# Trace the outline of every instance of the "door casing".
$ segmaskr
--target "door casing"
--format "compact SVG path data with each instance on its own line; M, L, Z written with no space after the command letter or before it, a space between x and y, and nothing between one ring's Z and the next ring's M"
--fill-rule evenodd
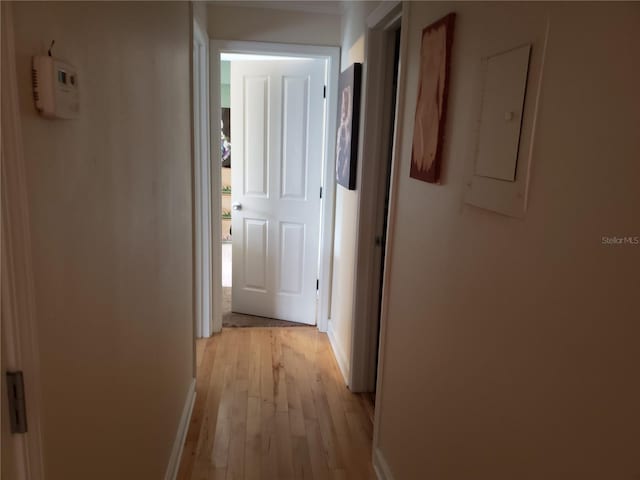
M2 136L0 160L1 234L0 247L1 281L1 327L0 331L1 383L6 381L5 375L7 371L22 371L24 376L25 398L28 431L24 433L11 434L3 424L1 443L8 456L4 459L10 464L15 480L39 480L44 478L44 466L42 436L42 415L40 369L36 317L35 288L25 165L24 161L14 43L12 8L11 3L1 2L1 44L3 61L2 76ZM7 398L2 395L0 401L3 417L7 414Z
M340 47L335 47L240 41L217 40L213 39L209 42L210 94L211 119L220 118L221 112L220 85L220 54L224 53L290 56L325 59L327 63L327 103L325 123L324 156L322 171L322 182L323 194L320 219L321 225L320 245L319 292L319 302L317 328L326 333L330 313L331 271L334 232L333 217L335 198L335 146L337 111L338 80L340 71ZM221 278L222 269L221 246L221 235L217 234L212 239L213 252L212 273L214 279ZM219 168L212 168L211 185L211 192L221 192L221 174ZM211 120L211 152L220 151L220 135L215 134L217 124ZM222 312L216 309L212 321L212 332L216 333L222 331ZM214 225L221 223L221 209L212 204ZM215 282L213 298L222 298L222 288L220 282Z
M407 37L411 3L391 0L380 4L367 18L365 65L365 92L363 101L367 109L367 118L373 118L384 113L385 98L383 92L390 90L390 79L377 74L385 61L380 52L386 52L386 61L392 53L389 47L394 40L392 33L400 23L401 30L397 79L395 122L389 188L389 204L387 216L386 251L382 275L382 291L379 297L379 284L366 269L365 261L371 265L380 254L375 243L376 232L373 228L378 224L371 220L380 212L380 204L372 197L380 186L380 172L384 171L388 151L374 148L376 138L388 138L386 127L373 122L364 126L364 145L372 148L369 158L372 177L363 177L359 208L356 282L350 388L356 392L371 391L376 387L378 392L383 392L386 334L388 317L390 266L393 262L393 248L399 171L400 141L404 129L402 113L406 88ZM380 449L380 421L383 402L377 399L374 414L374 427L372 447L372 462L378 478L392 478L391 471ZM380 313L379 340L376 376L375 348L376 338L377 308Z
M348 383L352 392L374 392L376 385L376 363L381 364L384 338L385 304L385 289L390 261L396 196L398 145L402 127L398 109L404 94L403 65L406 55L406 42L405 27L407 2L387 1L374 10L367 19L365 46L363 102L366 109L363 125L363 150L362 157L367 159L368 168L360 171L356 253L351 368ZM386 252L384 269L380 270L381 249L375 239L384 235L383 228L384 193L389 147L389 132L392 121L395 125L390 174L390 191L386 240ZM390 111L395 37L395 30L402 26L396 100L396 111ZM383 291L380 299L380 280L383 276Z
M195 297L195 338L209 337L211 333L211 325L216 309L220 309L220 301L215 296L216 277L212 276L212 248L211 239L216 233L216 225L220 229L219 225L212 224L212 210L215 206L216 197L212 195L211 184L211 176L212 164L210 152L210 142L209 91L209 71L208 38L194 19L193 25L193 173L194 201Z

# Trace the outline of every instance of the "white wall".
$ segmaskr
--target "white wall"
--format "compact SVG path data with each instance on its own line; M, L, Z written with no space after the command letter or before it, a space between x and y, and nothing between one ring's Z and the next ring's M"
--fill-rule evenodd
M335 225L335 239L334 243L331 306L331 312L328 331L335 354L346 381L349 381L351 366L354 296L354 277L355 271L357 222L360 181L360 173L363 167L363 160L359 157L358 172L359 172L356 190L349 190L336 184ZM354 2L347 5L342 21L341 64L341 70L345 70L355 62L363 63L365 58L365 47L366 17L380 2Z
M41 3L18 2L14 5L19 89L31 218L44 410L44 442L47 480L163 479L193 371L192 252L190 116L190 16L188 3L47 2ZM52 38L56 41L53 53L78 67L82 114L78 120L44 120L36 114L31 94L31 55L44 54Z
M215 39L271 42L334 46L339 45L340 41L340 17L336 15L279 10L267 8L220 6L213 2L208 4L209 37Z
M640 4L553 4L417 3L411 3L406 98L401 106L404 124L398 183L397 214L390 257L389 307L384 345L383 384L376 401L380 409L379 448L396 480L425 478L450 479L631 479L640 475L640 384L638 379L640 324L640 246L601 246L602 235L639 235L640 121ZM540 51L547 13L550 19L550 33L533 158L529 209L524 219L513 219L462 204L465 181L473 165L474 121L468 110L476 96L480 52L504 50L525 37L535 38L534 53ZM421 29L451 11L457 11L442 186L427 184L409 177Z

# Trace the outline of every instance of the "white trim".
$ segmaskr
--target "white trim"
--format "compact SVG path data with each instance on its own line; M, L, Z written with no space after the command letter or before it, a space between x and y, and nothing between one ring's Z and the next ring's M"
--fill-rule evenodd
M214 231L211 212L212 204L211 177L209 96L208 38L194 18L193 23L193 118L194 185L195 231L195 281L196 309L196 338L209 337L212 332L213 305L212 298L213 282L212 267L212 242L211 238Z
M26 398L28 433L10 435L11 448L16 469L17 480L40 480L44 478L42 434L40 371L37 338L35 291L31 245L28 201L17 85L12 12L11 3L1 2L2 37L1 41L3 64L1 80L2 104L1 118L2 134L0 161L1 179L1 261L2 331L6 337L0 339L3 363L0 381L5 382L5 370L21 370L24 375Z
M379 448L373 448L373 467L376 474L378 480L395 480L392 474L388 464Z
M321 213L320 263L319 270L319 304L317 326L320 331L327 332L330 312L331 268L334 229L333 216L335 200L335 144L337 113L338 82L340 70L340 47L334 47L242 41L210 40L210 59L211 73L210 92L211 118L220 118L220 53L235 53L294 56L325 59L327 63L327 92L326 125L324 145L323 194ZM221 243L220 235L213 235L214 258L220 257ZM220 169L213 169L212 175L213 191L216 192L216 182L220 191ZM220 137L211 134L211 152L220 151ZM221 278L221 257L218 265L214 260L213 273L215 278ZM214 225L220 223L221 209L214 206ZM214 318L214 331L218 331L215 326L223 324L216 311ZM214 297L217 291L222 299L221 286L214 285Z
M328 331L331 308L330 304L332 283L331 275L333 258L335 191L335 153L337 121L338 85L340 70L340 49L336 47L331 47L327 68L327 98L326 109L327 115L325 139L325 157L321 222L319 285L319 298L318 329L322 332Z
M328 323L327 335L335 357L340 370L343 376L345 383L348 384L349 372L350 374L348 365L347 358L344 351L341 347L337 339L337 337L333 327L334 324L330 319Z
M411 13L411 2L403 2L403 13L401 22L400 59L398 72L396 117L392 163L391 170L390 195L387 230L387 244L384 268L382 294L380 312L380 326L377 375L377 390L376 407L374 413L374 429L372 447L375 452L379 447L380 423L381 414L384 403L383 392L386 338L387 334L389 295L389 283L393 261L394 248L393 247L395 226L397 215L397 205L399 169L399 162L401 147L399 139L403 138L403 110L406 93L406 69L408 57L408 46L409 20Z
M391 90L393 82L394 32L402 15L402 3L384 2L369 17L368 24L373 26L366 31L365 76L364 103L367 113L364 117L363 130L362 157L367 159L367 168L361 169L360 194L358 204L357 237L355 275L351 370L350 387L354 392L369 392L375 390L376 350L379 336L378 319L380 304L381 256L383 252L375 237L383 236L384 220L382 215L386 191L387 168L390 143L388 132L392 125L392 118L397 115L398 104L394 113L390 109L392 103Z
M169 462L164 478L166 480L175 480L177 476L180 464L185 441L189 426L196 397L196 380L194 377L190 384L175 438L170 457Z
M335 56L338 60L340 49L339 47L321 46L280 43L227 40L221 40L211 39L213 55L214 46L218 50L218 54L222 53L255 54L261 55L290 56L316 58L329 58Z
M212 290L213 307L212 312L212 333L220 333L222 329L222 303L223 299L222 288L222 263L221 242L222 237L221 216L222 206L221 193L222 187L220 165L218 160L221 149L220 140L219 122L221 117L220 111L220 66L219 55L215 55L216 50L214 41L209 40L209 87L210 147L211 157L216 159L212 164L210 175L211 188L212 228Z

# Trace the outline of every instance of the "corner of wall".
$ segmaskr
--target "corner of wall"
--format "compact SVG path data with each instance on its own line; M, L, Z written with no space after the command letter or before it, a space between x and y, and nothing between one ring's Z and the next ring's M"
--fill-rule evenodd
M373 466L378 480L395 480L391 472L390 468L381 451L378 447L374 446L373 453Z
M329 318L328 325L327 334L338 365L346 384L349 385L350 371L350 363L348 360L348 356L340 344L337 333L335 330L335 323Z
M196 396L196 381L194 377L189 386L182 414L179 422L177 431L167 469L165 475L165 480L175 480L177 477L182 456L185 441L191 418Z

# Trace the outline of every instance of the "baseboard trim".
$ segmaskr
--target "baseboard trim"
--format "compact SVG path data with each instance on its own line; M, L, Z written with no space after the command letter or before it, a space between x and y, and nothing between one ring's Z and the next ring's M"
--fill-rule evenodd
M177 433L174 442L165 476L165 480L175 480L177 476L182 455L185 440L190 422L196 395L196 381L194 377L191 382L187 395L181 418L178 427Z
M394 480L393 476L387 463L379 448L375 447L373 455L373 466L378 480Z
M344 380L348 387L350 382L349 375L349 365L347 361L347 358L344 352L341 348L334 331L333 322L329 319L327 333L329 340L331 346Z

